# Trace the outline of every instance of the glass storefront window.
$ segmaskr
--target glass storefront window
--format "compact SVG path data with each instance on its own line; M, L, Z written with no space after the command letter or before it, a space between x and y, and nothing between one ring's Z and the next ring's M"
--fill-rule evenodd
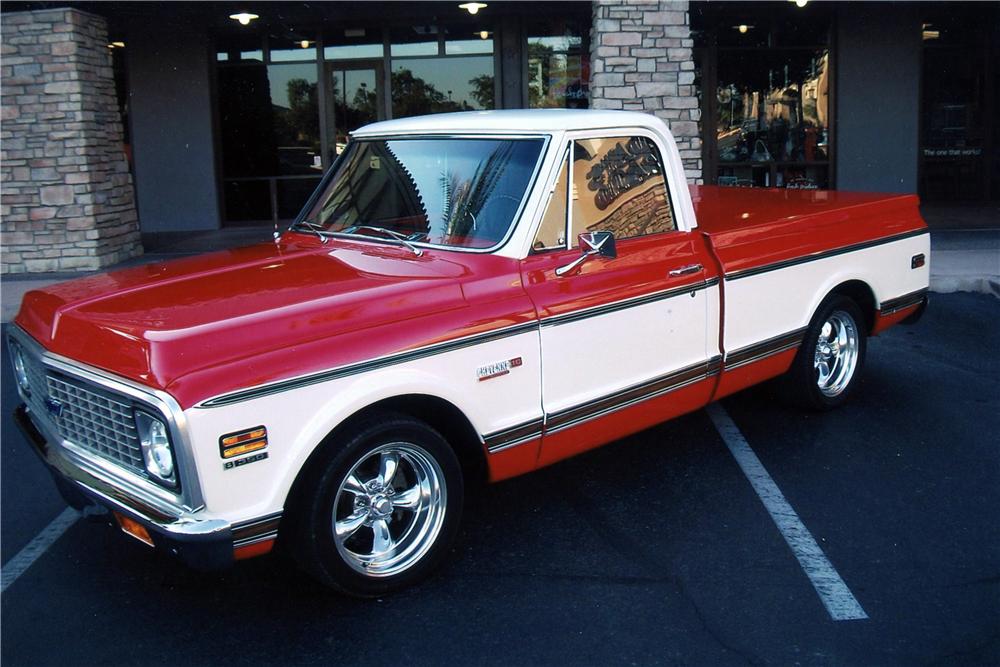
M347 28L324 31L324 43L323 56L325 60L349 60L382 58L384 53L381 30L366 28Z
M395 28L390 31L391 46L389 51L393 57L408 56L431 56L438 55L439 51L438 29L436 25L416 25L400 28Z
M752 50L720 53L716 96L717 100L716 137L719 162L755 162L822 161L828 158L828 132L829 72L827 51L787 51Z
M494 64L492 56L469 56L413 59L393 59L391 81L393 117L397 118L423 114L490 109L495 108L494 79Z
M282 62L315 61L318 53L316 35L312 33L298 32L290 33L277 36L272 34L269 38L269 55L271 62Z
M314 64L278 64L267 67L270 89L270 100L273 113L273 129L277 151L277 174L268 175L287 175L322 174L320 146L319 117L317 90L317 72Z
M589 104L589 79L590 75L589 54L589 24L585 25L577 21L549 21L528 26L528 108L587 108Z
M822 3L811 3L801 8L792 3L753 3L723 2L692 4L691 19L695 50L696 76L704 117L706 180L727 186L815 189L832 186L832 139L830 55L830 34L833 10Z

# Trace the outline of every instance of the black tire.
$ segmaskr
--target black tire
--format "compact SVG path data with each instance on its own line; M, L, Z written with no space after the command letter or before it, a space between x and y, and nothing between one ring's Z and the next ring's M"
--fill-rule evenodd
M785 396L793 403L813 410L824 411L838 407L847 400L859 382L863 370L867 348L867 331L865 318L857 304L849 298L834 293L824 300L807 328L802 344L790 369L784 379L783 387ZM823 335L827 333L844 332L847 345L838 344L828 357L825 353L830 341ZM844 354L842 366L836 365ZM827 347L822 347L826 341Z
M324 444L324 451L300 489L291 522L294 535L290 550L301 567L330 588L359 597L376 597L410 586L428 575L446 555L458 529L463 503L463 475L454 451L439 433L420 421L397 413L383 413L369 417L336 436L336 440ZM334 525L344 526L343 536L363 517L367 517L347 538L335 536ZM391 483L382 487L379 469L386 471ZM395 453L397 462L392 473L385 467Z

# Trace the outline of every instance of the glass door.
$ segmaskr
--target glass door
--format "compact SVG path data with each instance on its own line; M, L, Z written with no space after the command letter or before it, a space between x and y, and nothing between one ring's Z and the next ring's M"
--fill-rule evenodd
M350 132L364 125L386 118L384 95L384 72L381 59L328 63L326 67L327 111L327 166L344 150Z

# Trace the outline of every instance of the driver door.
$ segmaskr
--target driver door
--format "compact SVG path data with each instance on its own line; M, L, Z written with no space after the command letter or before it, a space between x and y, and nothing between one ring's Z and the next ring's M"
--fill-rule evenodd
M522 280L540 318L543 404L546 422L539 463L549 463L634 432L706 403L711 391L707 350L707 288L714 283L702 263L707 255L700 235L677 231L659 148L651 138L643 136L578 136L568 142L565 157L530 254L522 263ZM594 253L569 271L559 271L581 258L578 235L600 230L613 233L617 256L609 257Z

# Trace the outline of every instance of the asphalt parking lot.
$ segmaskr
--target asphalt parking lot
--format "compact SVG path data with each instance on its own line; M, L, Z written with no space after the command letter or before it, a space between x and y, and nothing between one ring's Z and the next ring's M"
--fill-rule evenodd
M865 379L850 405L822 416L783 406L766 385L724 400L723 407L868 618L835 622L706 412L702 411L525 477L486 488L471 498L453 559L428 582L391 598L363 602L326 593L277 557L257 558L222 574L197 574L102 525L77 521L1 594L0 658L4 665L231 664L782 664L1000 664L1000 301L987 295L934 295L926 317L915 327L898 327L871 341ZM5 566L64 509L47 476L9 418L17 400L4 348L2 395L2 561Z

